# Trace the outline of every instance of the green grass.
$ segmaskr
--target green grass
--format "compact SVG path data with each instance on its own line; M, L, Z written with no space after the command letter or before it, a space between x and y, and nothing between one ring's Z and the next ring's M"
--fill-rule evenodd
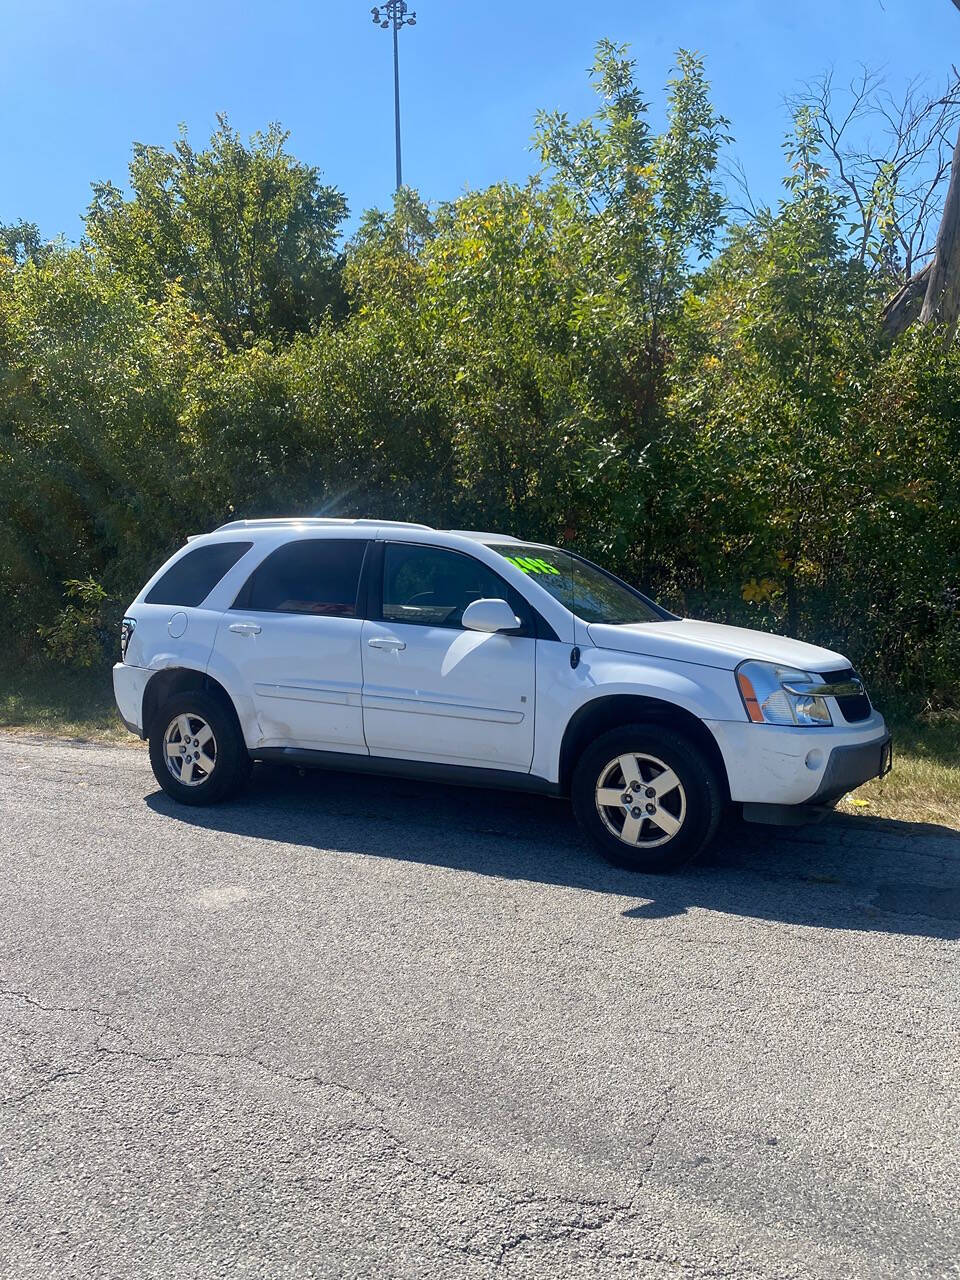
M892 772L885 778L867 783L842 801L840 807L845 812L892 818L904 821L939 824L960 830L960 711L935 711L913 716L902 707L884 706L883 699L877 699L881 709L885 712L894 737L894 759Z
M944 825L960 830L960 712L943 711L912 715L904 706L887 706L879 699L893 730L895 741L894 769L886 779L870 782L840 803L843 812ZM115 710L110 666L76 670L45 664L20 666L0 665L0 732L40 734L104 742L136 744L137 739L126 731Z
M106 742L136 742L119 719L113 697L111 668L107 665L80 669L70 669L51 664L10 665L0 666L0 732L41 734Z

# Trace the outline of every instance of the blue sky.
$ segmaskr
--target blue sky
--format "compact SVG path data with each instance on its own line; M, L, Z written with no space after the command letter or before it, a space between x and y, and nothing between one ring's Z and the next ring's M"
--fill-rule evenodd
M0 222L23 217L38 223L44 236L80 237L92 179L126 182L131 141L169 144L182 120L196 144L208 137L219 109L245 134L278 119L291 133L290 149L346 192L354 218L364 207L389 202L393 184L392 64L390 35L372 26L369 0L281 0L253 5L239 0L33 0L7 7L0 28ZM528 149L534 113L540 105L582 115L593 108L585 71L599 37L631 42L641 84L658 108L674 50L681 45L704 53L718 108L732 120L735 154L743 161L756 196L774 201L779 193L785 95L830 67L847 80L861 63L886 68L893 89L919 74L941 83L960 56L960 14L948 0L596 0L578 5L563 0L421 0L417 26L401 33L405 179L431 199L444 199L502 178L521 179L535 163Z

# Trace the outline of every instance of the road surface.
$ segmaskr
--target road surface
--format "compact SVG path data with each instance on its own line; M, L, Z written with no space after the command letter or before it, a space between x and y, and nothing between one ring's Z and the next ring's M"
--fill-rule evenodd
M732 828L709 861L673 879L636 876L610 868L583 846L563 802L260 766L246 798L211 810L179 809L157 790L143 750L0 737L0 1275L7 1279L264 1277L515 1278L904 1278L958 1276L960 835L944 828L851 818L785 835Z

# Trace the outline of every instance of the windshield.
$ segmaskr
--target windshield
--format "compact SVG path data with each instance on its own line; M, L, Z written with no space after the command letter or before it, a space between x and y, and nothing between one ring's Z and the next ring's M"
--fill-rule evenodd
M527 574L565 606L587 623L621 624L662 621L673 616L621 581L597 566L567 551L534 544L510 543L506 544L492 544L490 548Z

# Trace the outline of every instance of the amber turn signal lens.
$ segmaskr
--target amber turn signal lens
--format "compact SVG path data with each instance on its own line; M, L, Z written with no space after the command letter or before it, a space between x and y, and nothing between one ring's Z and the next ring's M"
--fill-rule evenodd
M748 676L742 672L737 672L737 680L746 708L749 717L752 722L761 723L765 720L753 686Z

